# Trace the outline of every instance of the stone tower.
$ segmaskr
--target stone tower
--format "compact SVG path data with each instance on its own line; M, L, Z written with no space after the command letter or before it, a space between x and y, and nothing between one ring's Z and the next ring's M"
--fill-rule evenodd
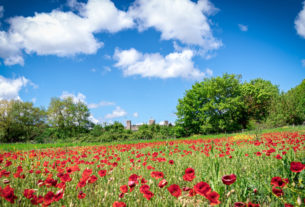
M149 120L149 125L154 125L155 124L155 120L151 120L153 119Z
M126 123L126 128L127 130L131 130L131 120L127 120Z

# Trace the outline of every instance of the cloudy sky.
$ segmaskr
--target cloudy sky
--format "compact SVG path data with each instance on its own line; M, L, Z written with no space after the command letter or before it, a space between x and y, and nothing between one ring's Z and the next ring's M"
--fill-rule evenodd
M301 0L232 0L228 1L218 0L133 0L86 0L82 1L72 0L0 0L0 99L17 99L34 102L36 106L48 107L51 98L72 96L75 102L82 101L88 105L92 114L92 120L103 122L119 121L124 122L129 119L136 123L146 122L152 118L159 122L165 120L174 121L177 102L194 83L208 77L221 75L226 72L240 74L245 81L257 78L269 80L278 85L282 91L286 91L300 83L305 77L305 3Z

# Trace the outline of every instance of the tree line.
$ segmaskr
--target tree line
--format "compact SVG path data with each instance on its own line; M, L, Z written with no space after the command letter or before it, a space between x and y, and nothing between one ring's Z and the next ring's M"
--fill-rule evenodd
M207 78L200 82L195 83L190 90L186 91L184 97L178 100L176 128L177 132L180 136L188 136L192 134L207 134L212 133L235 132L244 129L254 129L258 127L265 128L278 127L288 125L299 125L304 123L305 119L305 79L301 83L287 92L280 92L278 86L273 84L269 81L260 78L245 82L241 82L241 75L229 74L225 74L221 77L217 77Z
M178 137L186 137L194 134L227 133L239 131L243 129L254 129L258 127L263 127L268 128L289 125L299 125L304 123L305 119L305 80L297 86L286 92L280 92L278 87L270 82L262 79L255 79L248 82L241 82L241 75L229 74L224 74L223 76L207 78L200 82L196 82L189 91L188 89L182 98L178 100L176 116L177 115L175 126L145 125L140 126L139 131L135 131L126 130L123 124L118 122L111 124L95 124L90 121L90 112L86 104L82 102L75 103L71 97L62 99L58 98L52 98L47 109L40 107L36 107L30 102L23 102L19 100L0 100L0 142L43 142L66 141L100 142L142 139L167 138Z

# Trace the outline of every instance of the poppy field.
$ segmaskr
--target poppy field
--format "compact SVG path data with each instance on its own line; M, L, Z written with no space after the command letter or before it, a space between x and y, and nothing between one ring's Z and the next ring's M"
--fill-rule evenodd
M305 135L297 132L263 133L259 138L251 135L229 137L224 138L164 141L146 143L124 144L101 146L64 147L25 151L0 151L0 206L29 206L33 205L46 206L116 206L239 206L305 206Z

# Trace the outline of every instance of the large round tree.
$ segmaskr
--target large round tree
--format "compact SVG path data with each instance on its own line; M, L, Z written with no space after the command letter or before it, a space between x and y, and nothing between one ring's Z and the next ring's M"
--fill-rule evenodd
M228 132L239 130L245 127L247 123L247 115L245 112L245 105L242 96L242 92L241 75L225 74L221 77L204 78L204 81L195 83L190 90L186 91L185 96L181 99L179 101L176 114L178 119L176 123L178 132L183 136L193 134Z

